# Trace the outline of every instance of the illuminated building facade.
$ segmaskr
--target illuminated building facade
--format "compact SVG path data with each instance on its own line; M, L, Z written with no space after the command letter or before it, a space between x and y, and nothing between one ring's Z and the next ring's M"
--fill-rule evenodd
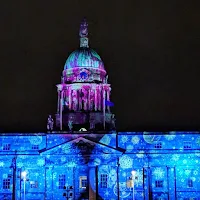
M200 136L199 132L119 132L115 131L115 118L110 109L113 104L110 100L110 93L111 89L103 63L98 54L93 50L89 48L87 22L83 21L80 28L80 48L72 53L67 60L62 74L61 83L57 85L58 97L57 114L53 117L49 116L47 126L49 133L32 133L22 134L18 133L0 134L0 199L33 200L60 200L64 199L71 200L85 199L90 200L175 200L200 200ZM53 125L53 118L55 122Z

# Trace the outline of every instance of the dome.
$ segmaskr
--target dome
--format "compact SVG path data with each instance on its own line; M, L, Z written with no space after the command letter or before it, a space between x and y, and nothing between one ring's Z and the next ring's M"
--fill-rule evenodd
M79 48L70 54L64 66L64 70L68 69L77 68L92 68L105 70L104 67L104 65L100 57L97 53L97 52L90 48Z

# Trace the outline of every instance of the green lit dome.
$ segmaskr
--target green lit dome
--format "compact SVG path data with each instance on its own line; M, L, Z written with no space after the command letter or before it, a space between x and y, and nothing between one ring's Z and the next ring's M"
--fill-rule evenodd
M97 52L90 48L78 48L80 49L76 50L70 54L64 66L64 70L68 69L77 68L92 68L105 70L104 67L104 65L100 57L97 53Z

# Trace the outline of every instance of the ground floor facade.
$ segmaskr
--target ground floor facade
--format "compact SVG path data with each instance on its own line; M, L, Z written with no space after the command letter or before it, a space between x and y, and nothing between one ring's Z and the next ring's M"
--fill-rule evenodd
M68 133L4 134L0 135L0 143L1 147L0 156L0 199L35 200L58 200L62 199L75 200L81 199L94 200L134 200L166 200L170 199L187 200L200 200L200 136L198 132L177 132L159 133L135 132L81 133L77 132L75 133Z

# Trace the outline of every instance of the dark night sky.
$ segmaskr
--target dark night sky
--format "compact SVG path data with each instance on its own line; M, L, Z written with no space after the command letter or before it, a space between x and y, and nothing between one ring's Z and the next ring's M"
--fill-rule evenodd
M65 61L70 53L79 46L78 30L80 21L84 16L88 19L90 36L90 46L96 50L102 58L109 76L109 81L112 85L112 100L115 104L114 110L117 120L117 126L120 131L149 130L191 130L200 129L200 64L199 59L200 31L199 27L200 15L198 1L177 1L173 0L163 1L135 0L114 1L110 0L99 1L89 0L83 1L79 0L39 1L24 0L18 1L2 1L0 7L0 23L1 27L0 36L0 88L1 94L0 103L1 107L0 116L0 131L41 131L46 129L46 122L48 114L56 112L57 94L55 85L60 82L60 77Z

